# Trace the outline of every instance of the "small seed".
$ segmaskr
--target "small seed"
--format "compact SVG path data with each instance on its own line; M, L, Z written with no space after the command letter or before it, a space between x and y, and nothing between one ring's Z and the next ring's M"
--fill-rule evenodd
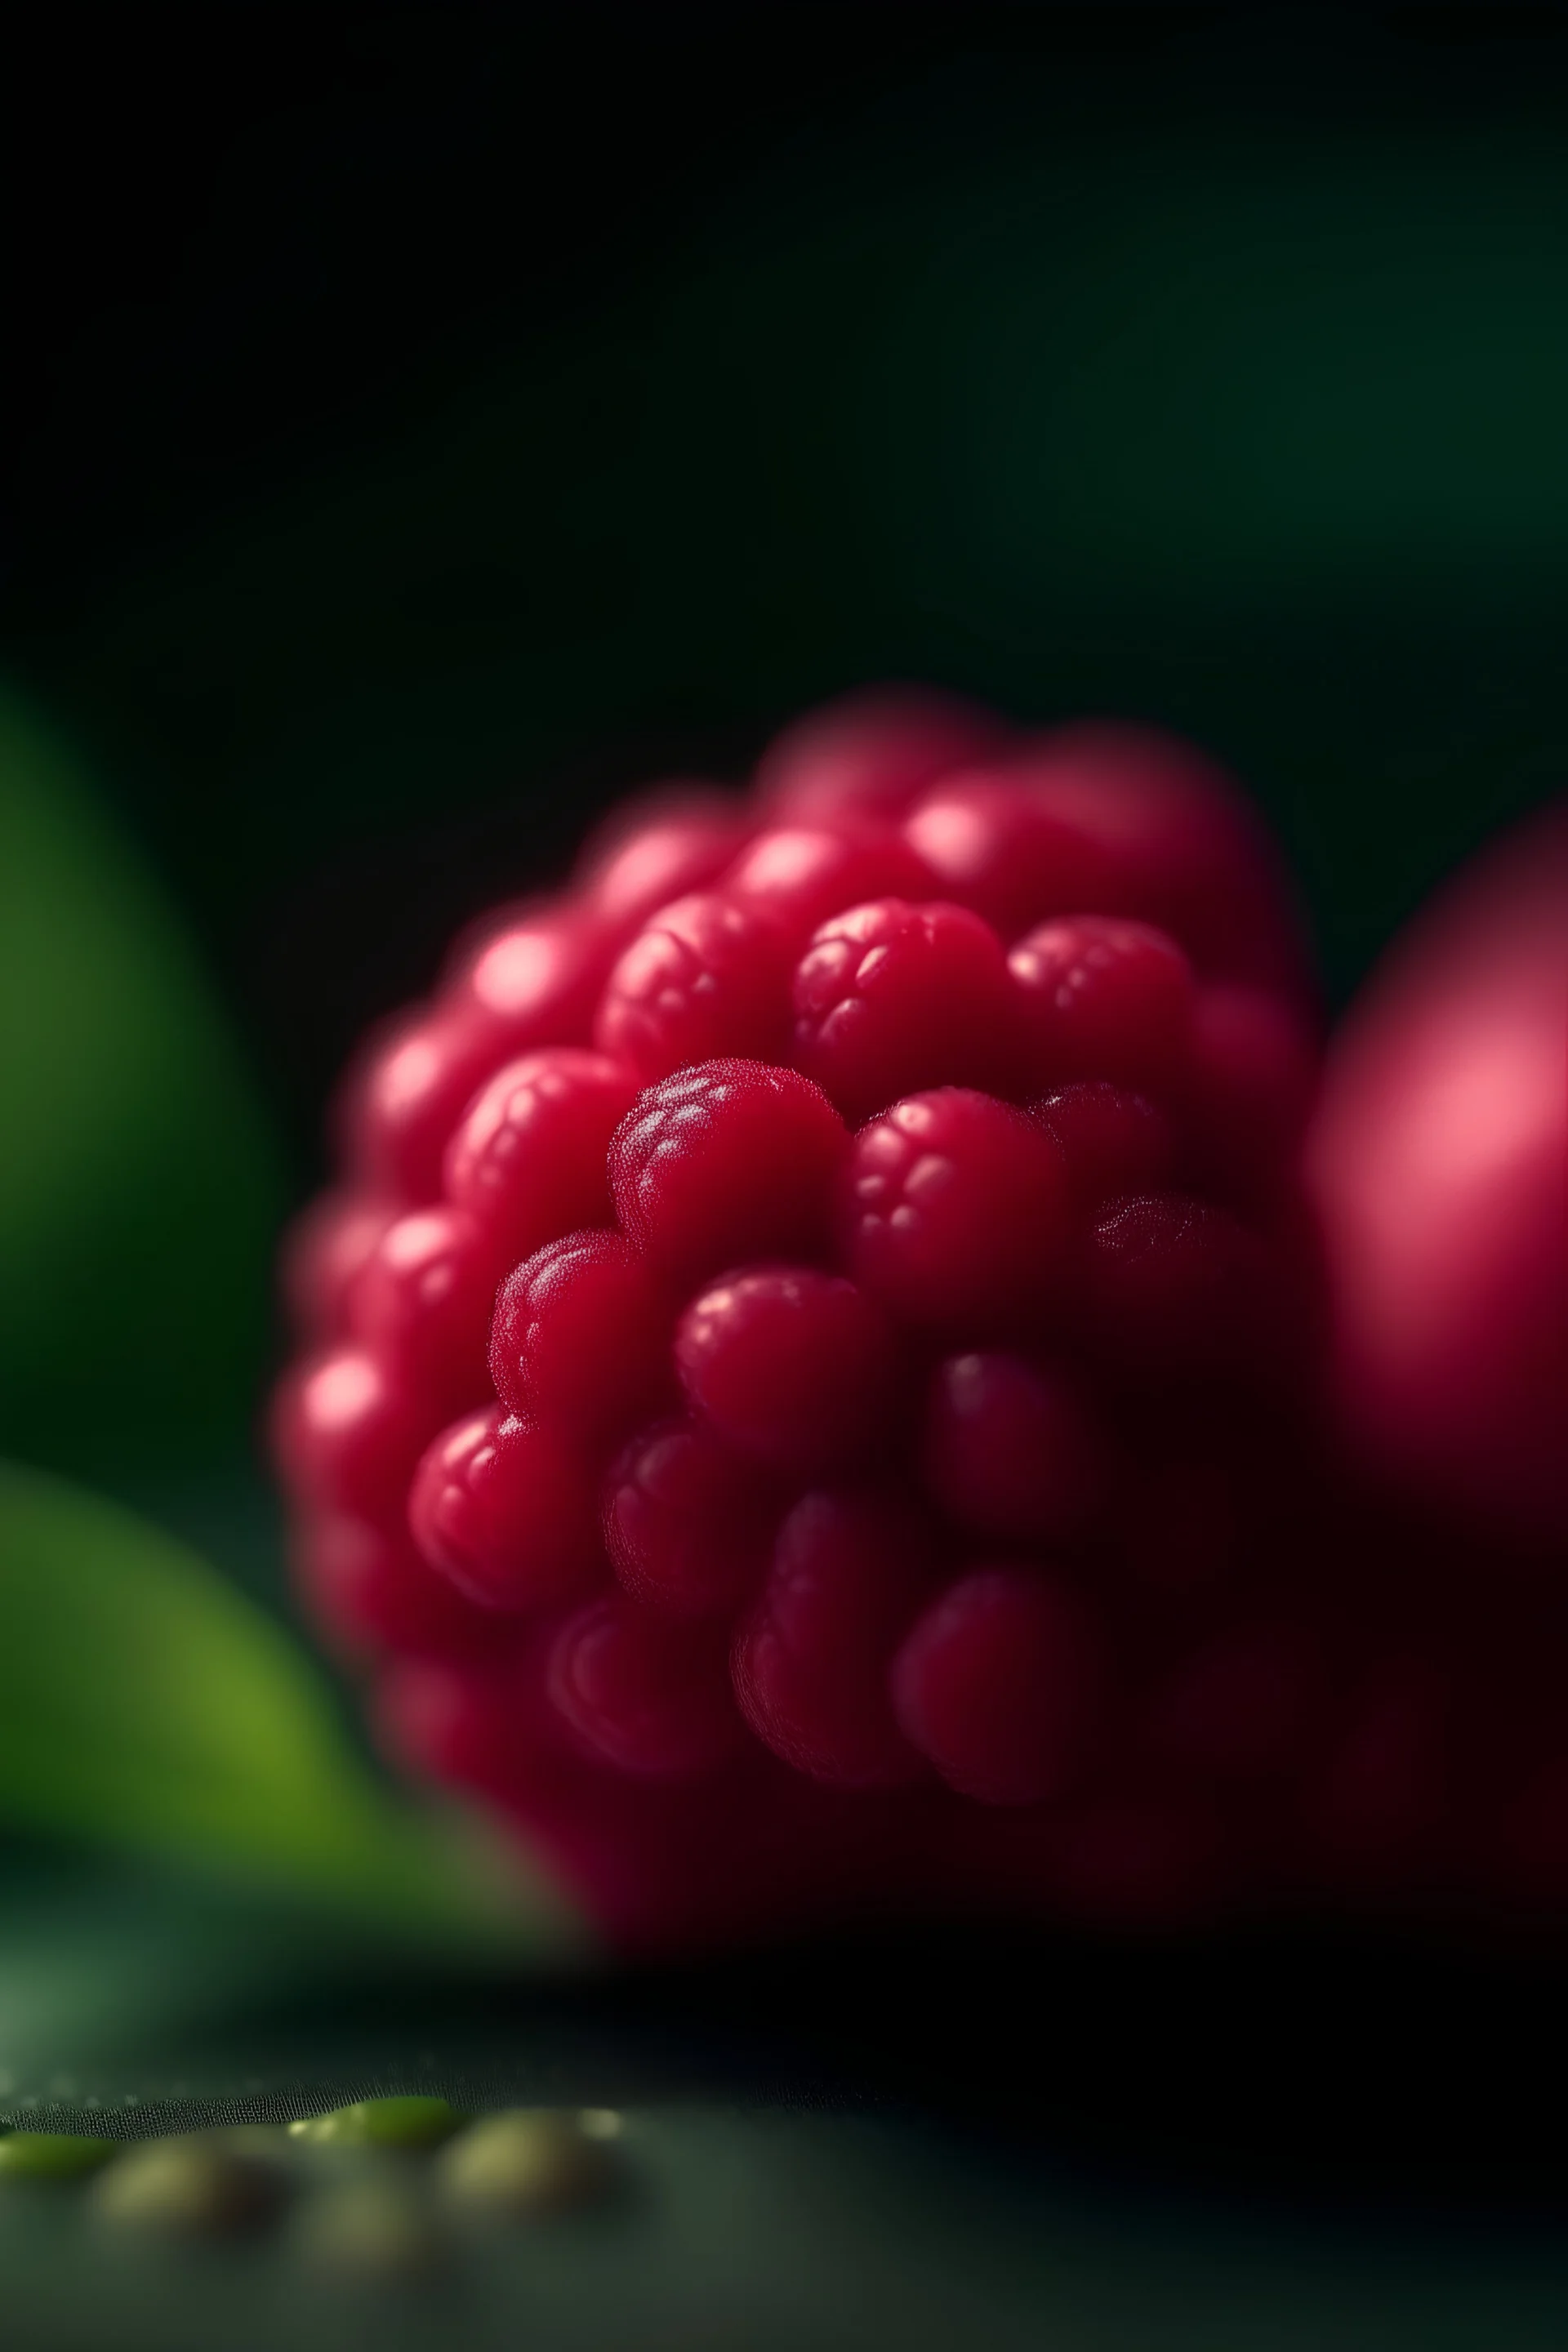
M445 2100L438 2097L411 2095L363 2100L322 2116L291 2123L288 2127L290 2137L312 2143L417 2148L433 2147L450 2137L464 2120Z
M624 2118L618 2111L605 2108L588 2107L578 2110L577 2119L579 2127L587 2137L602 2140L617 2139L624 2132Z
M0 2178L43 2179L69 2179L96 2171L117 2153L117 2142L102 2138L24 2130L0 2135Z
M567 2210L601 2200L616 2186L621 2168L605 2136L589 2129L578 2112L540 2108L506 2111L478 2121L447 2150L442 2161L444 2184L449 2193L463 2203L522 2216Z
M103 2176L94 2193L100 2218L118 2226L183 2235L220 2235L255 2226L268 2218L280 2200L281 2186L276 2168L199 2135L148 2142L127 2151Z

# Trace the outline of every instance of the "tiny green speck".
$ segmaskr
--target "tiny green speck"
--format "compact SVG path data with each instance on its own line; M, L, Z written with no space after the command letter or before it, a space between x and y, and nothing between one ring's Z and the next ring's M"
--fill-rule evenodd
M363 2100L322 2116L296 2122L288 2126L291 2137L309 2142L415 2148L435 2146L457 2130L463 2119L442 2097L411 2095Z
M96 2170L117 2153L118 2142L103 2138L25 2130L0 2134L0 2178L47 2179L70 2179Z

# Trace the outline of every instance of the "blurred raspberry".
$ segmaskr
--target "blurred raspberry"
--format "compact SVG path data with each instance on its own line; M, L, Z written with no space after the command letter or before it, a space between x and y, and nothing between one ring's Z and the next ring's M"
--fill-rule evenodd
M1483 858L1399 940L1336 1038L1308 1148L1309 1180L1325 1239L1331 1292L1339 1404L1356 1444L1395 1489L1462 1517L1503 1555L1524 1549L1560 1564L1568 1538L1568 804L1556 807Z

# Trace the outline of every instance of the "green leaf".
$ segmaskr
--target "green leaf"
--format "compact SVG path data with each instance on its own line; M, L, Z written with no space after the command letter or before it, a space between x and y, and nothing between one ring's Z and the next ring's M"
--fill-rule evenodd
M274 1143L204 974L153 883L101 805L76 759L8 688L0 688L0 1447L90 1477L145 1477L227 1449L249 1424L266 1341L270 1257L281 1190Z
M127 1511L32 1471L0 1464L0 1825L59 1832L204 1859L268 1878L283 1890L442 1930L492 1937L525 1927L535 1942L563 1931L564 1908L518 1874L506 1895L479 1869L474 1853L388 1796L349 1746L315 1665L284 1632L184 1547Z

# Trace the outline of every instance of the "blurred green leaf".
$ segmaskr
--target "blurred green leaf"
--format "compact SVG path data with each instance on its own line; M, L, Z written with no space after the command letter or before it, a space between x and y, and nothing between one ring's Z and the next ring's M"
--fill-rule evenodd
M0 687L0 1445L88 1475L153 1475L163 1463L230 1448L247 1425L265 1344L269 1259L280 1191L273 1142L203 974L152 882L98 803L76 760L12 692Z
M325 1685L289 1636L187 1549L131 1513L42 1475L0 1465L0 1823L207 1859L332 1904L486 1937L527 1929L537 1941L563 1929L564 1909L542 1893L489 1883L473 1853L385 1794L341 1733Z

